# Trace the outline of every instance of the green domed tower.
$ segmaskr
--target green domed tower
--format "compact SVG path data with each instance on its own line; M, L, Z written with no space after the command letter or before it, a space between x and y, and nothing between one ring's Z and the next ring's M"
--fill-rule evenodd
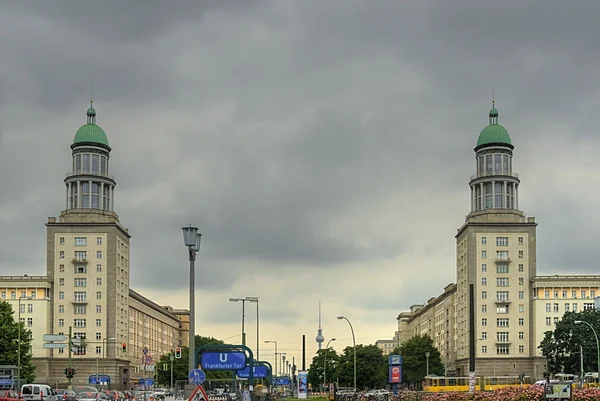
M481 211L488 209L501 209L518 210L518 189L520 181L517 174L512 171L513 146L508 132L503 126L498 124L498 111L493 100L493 106L489 113L489 124L480 133L475 147L476 157L476 173L470 180L472 212Z
M90 106L87 110L87 123L81 126L77 131L71 146L73 159L72 164L72 172L67 175L65 182L67 189L67 210L76 209L93 209L105 211L113 211L113 197L116 184L113 176L109 174L109 159L111 150L106 134L102 128L96 124L96 112L90 100Z

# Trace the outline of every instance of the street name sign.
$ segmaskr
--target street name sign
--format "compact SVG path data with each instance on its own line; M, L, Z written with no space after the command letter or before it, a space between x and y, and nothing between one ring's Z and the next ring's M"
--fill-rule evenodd
M243 370L246 366L246 356L244 352L205 352L201 354L201 365L204 370Z
M268 375L268 370L267 366L261 365L255 365L253 369L253 376L255 379L258 378L266 378ZM237 376L240 378L249 378L250 368L251 367L247 366L244 369L237 371Z
M67 344L65 343L44 343L43 346L43 348L48 349L63 349L67 347Z

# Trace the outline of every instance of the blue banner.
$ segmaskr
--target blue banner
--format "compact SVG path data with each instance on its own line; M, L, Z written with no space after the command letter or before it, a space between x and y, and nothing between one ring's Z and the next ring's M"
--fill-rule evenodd
M205 352L201 354L201 365L204 370L235 370L237 371L246 368L246 355L242 352Z
M268 370L267 366L261 365L256 365L253 369L253 377L256 378L266 378L268 375ZM249 378L250 368L249 366L245 366L247 367L237 372L237 376L240 378Z

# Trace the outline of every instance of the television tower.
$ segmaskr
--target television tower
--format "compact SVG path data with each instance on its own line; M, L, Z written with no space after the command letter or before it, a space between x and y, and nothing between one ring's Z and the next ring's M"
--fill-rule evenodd
M318 350L321 350L322 348L322 344L324 341L324 336L322 335L321 318L321 303L319 300L319 307L318 318L319 324L318 333L316 337L316 341L318 344Z

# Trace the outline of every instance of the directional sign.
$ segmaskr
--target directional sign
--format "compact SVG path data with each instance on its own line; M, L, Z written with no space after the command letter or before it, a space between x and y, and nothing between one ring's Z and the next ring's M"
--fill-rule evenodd
M201 354L201 365L204 370L233 370L237 371L246 368L246 356L244 352L205 352Z
M195 369L191 370L188 377L190 382L198 386L202 384L205 381L206 377L205 373L200 369Z
M274 385L289 385L291 384L291 380L289 377L285 376L281 376L279 377L275 377L273 383L274 381Z
M98 376L94 374L95 375L90 375L88 380L89 384L95 385L98 384L102 385L106 385L110 383L110 377L107 375L98 375Z
M402 356L400 355L390 355L388 358L388 364L391 365L402 365Z
M253 368L253 376L255 379L258 378L266 378L268 375L268 370L267 366L261 365L255 365ZM247 366L244 369L237 371L237 376L240 378L249 378L250 368L251 367Z
M68 337L64 335L50 334L44 334L43 337L43 341L53 342L54 341L58 341L56 342L62 341L66 341Z
M48 349L62 349L66 348L67 344L65 343L44 343L43 346L43 348Z
M77 347L82 346L82 342L85 342L80 338L72 338L71 341L72 346L73 346Z

